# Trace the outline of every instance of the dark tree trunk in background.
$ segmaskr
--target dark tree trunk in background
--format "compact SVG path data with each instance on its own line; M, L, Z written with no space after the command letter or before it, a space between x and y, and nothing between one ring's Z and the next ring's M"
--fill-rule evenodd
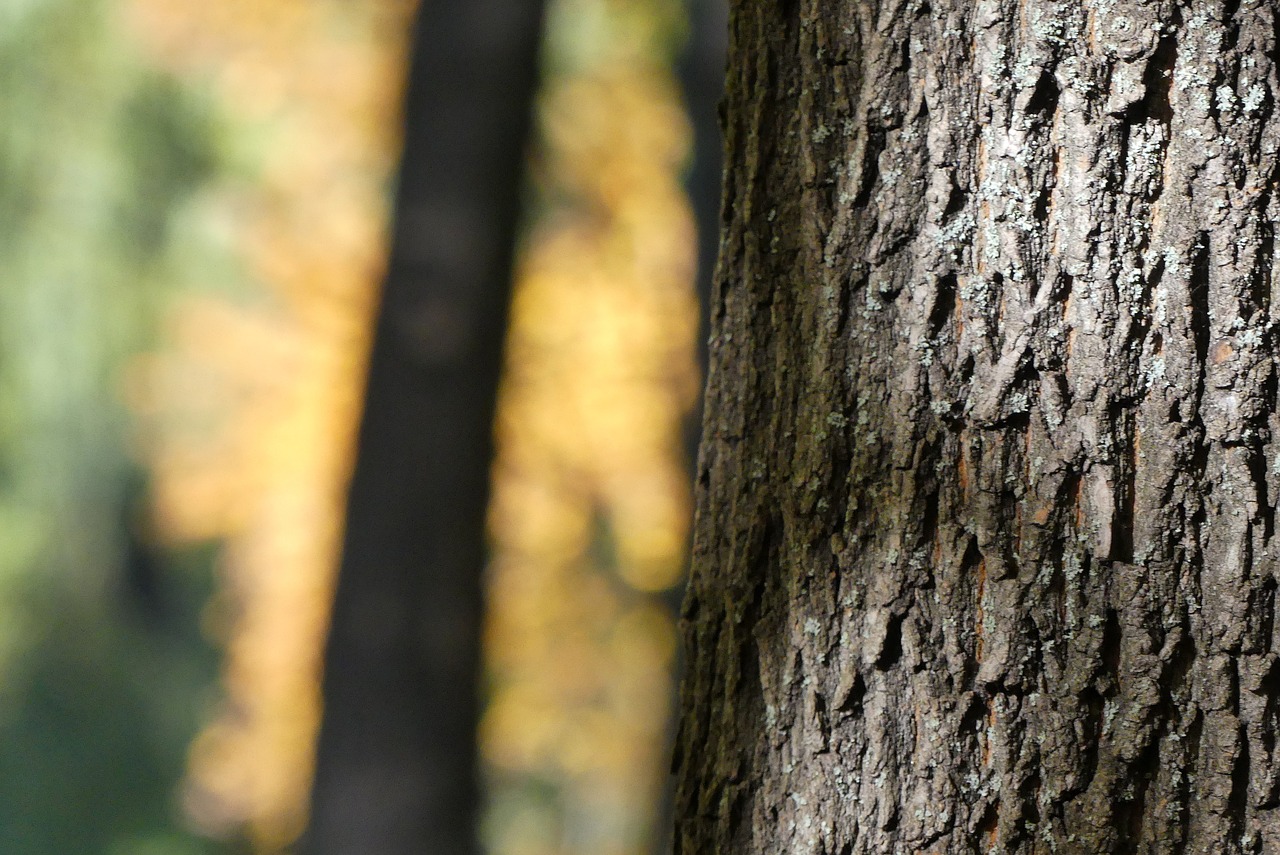
M726 219L713 313L711 373L700 465L693 577L684 615L689 671L683 697L677 853L1270 853L1280 851L1280 770L1275 761L1280 695L1275 616L1277 464L1274 244L1279 12L1275 3L1229 0L742 0L732 13L728 90Z
M535 85L542 2L426 1L419 17L406 103L405 142L396 206L393 244L376 331L354 475L349 494L345 543L325 663L324 708L310 825L300 851L311 855L476 852L477 783L475 743L486 509L492 448L491 425L504 335L525 143Z

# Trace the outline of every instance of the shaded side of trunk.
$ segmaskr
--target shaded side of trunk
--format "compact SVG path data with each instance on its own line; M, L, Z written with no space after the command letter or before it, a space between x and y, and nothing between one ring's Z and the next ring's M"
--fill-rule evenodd
M465 3L426 2L419 16L406 105L406 133L396 206L393 244L376 331L347 516L346 536L325 662L324 707L310 824L300 851L313 855L344 853L471 853L478 850L474 830L477 812L476 734L480 628L492 422L508 303L524 151L537 72L541 1L469 0Z
M693 157L685 183L697 227L697 276L695 285L700 309L698 333L696 342L698 363L704 377L706 372L710 298L720 236L720 208L723 164L722 143L719 120L719 107L723 98L727 41L728 4L726 0L687 0L690 40L676 67L693 133ZM691 424L687 443L691 456L695 455L701 431L700 405Z
M693 211L697 234L697 265L694 285L699 316L695 344L699 377L707 377L707 342L709 335L709 308L720 233L720 204L723 166L722 141L718 116L724 90L728 11L727 0L687 0L687 9L690 37L676 69L693 135L693 156L684 184ZM655 855L669 855L672 850L672 828L674 821L674 778L667 778L658 808L651 850ZM702 406L701 396L685 420L684 443L692 482L701 432ZM674 680L667 726L667 744L672 747L676 732L679 701ZM678 613L686 590L682 583L663 594L664 605L673 616ZM675 665L677 679L684 663L680 658Z
M725 228L714 300L711 367L698 485L693 577L683 615L689 672L683 691L677 853L1244 853L1280 851L1280 687L1275 619L1277 454L1274 240L1279 10L1267 2L1148 0L744 0L731 15Z

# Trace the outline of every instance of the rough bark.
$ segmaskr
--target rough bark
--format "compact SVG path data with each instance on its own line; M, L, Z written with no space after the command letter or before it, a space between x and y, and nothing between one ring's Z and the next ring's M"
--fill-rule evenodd
M468 0L464 3L426 2L419 14L406 105L404 150L395 211L395 232L375 336L355 468L349 495L344 549L325 660L324 706L310 823L301 851L310 855L476 852L477 779L475 746L486 510L492 449L492 422L509 294L525 142L535 82L542 0Z
M742 0L732 13L726 132L727 174L691 585L684 616L689 671L683 697L677 853L1251 853L1280 851L1275 509L1280 480L1276 409L1274 231L1280 10L1260 0Z

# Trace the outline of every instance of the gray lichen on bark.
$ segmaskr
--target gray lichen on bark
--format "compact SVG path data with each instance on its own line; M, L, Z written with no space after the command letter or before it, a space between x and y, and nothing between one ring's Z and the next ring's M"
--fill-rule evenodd
M1280 853L1275 507L1280 483L1277 412L1274 247L1280 5L1257 0L741 0L733 9L725 132L727 172L692 576L684 617L688 663L678 755L677 853Z

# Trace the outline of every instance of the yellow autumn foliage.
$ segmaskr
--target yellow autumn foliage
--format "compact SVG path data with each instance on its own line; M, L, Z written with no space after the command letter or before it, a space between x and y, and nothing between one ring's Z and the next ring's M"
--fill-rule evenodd
M492 696L480 730L493 795L486 840L497 855L640 853L647 847L662 780L676 631L661 593L677 583L683 568L689 504L682 420L696 398L693 223L679 182L690 142L668 61L648 47L670 4L652 0L556 0L550 16L557 40L580 54L547 79L539 108L540 144L534 178L545 207L531 225L519 263L497 431L486 649ZM241 132L252 169L206 191L202 214L225 231L257 288L247 295L214 294L192 282L169 320L166 350L139 361L131 375L131 398L144 423L143 452L153 472L155 514L161 534L172 542L220 540L220 591L206 622L226 646L224 701L192 748L185 806L193 823L213 835L245 834L260 853L284 852L303 826L318 716L321 649L341 534L341 515L378 279L384 262L388 188L398 145L395 135L411 5L407 0L231 0L214 4L127 0L135 30L154 57L193 85L208 86ZM556 792L550 801L525 798L531 781Z

